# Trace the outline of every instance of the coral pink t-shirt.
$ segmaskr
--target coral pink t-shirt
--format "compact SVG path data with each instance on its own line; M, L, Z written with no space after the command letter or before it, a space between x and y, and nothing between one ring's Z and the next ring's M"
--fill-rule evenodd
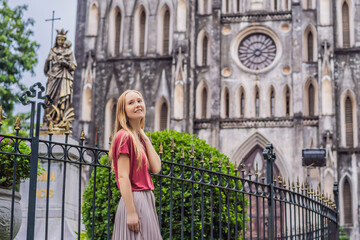
M137 158L133 144L132 138L130 134L124 130L120 130L116 135L113 141L114 141L112 152L113 152L113 156L114 170L116 178L117 185L120 190L118 178L118 159L121 153L129 155L130 165L129 179L131 184L132 191L154 190L154 187L146 160L145 155L142 156L142 167L137 170L138 167ZM142 139L142 144L146 154L146 145Z

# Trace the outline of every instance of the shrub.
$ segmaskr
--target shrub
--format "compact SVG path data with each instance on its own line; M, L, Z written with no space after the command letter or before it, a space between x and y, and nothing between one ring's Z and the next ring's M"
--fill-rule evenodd
M171 140L175 139L175 149L173 159L174 162L181 163L181 150L184 149L184 164L190 166L201 167L200 159L203 152L204 161L203 168L210 169L209 158L211 153L213 162L212 167L213 171L219 171L218 164L220 158L222 167L221 172L226 174L229 169L230 175L234 175L234 166L230 163L228 168L226 167L228 158L216 149L194 135L186 133L182 133L171 130L152 133L151 136L156 151L159 152L160 143L162 143L164 153L162 156L163 162L162 169L162 174L167 175L170 171L170 165L171 157L170 148ZM194 214L192 217L192 198L191 194L192 188L192 184L188 182L184 182L183 187L184 203L184 237L191 236L191 222L193 218L195 240L200 238L202 227L204 231L204 239L210 239L210 233L211 214L210 203L210 187L206 186L203 187L203 193L204 209L203 216L201 216L201 195L202 185L195 183L193 185ZM162 215L161 230L164 239L169 238L170 224L172 220L172 227L173 239L181 239L181 197L182 181L175 179L173 182L173 216L170 220L170 191L171 181L169 178L153 175L153 179L155 187L154 193L156 200L156 206L159 207L160 183L161 181L161 199ZM230 224L230 232L231 236L235 236L235 224L237 218L238 234L240 234L242 223L246 220L242 219L242 201L243 195L237 193L237 206L235 204L235 193L223 189L220 193L218 188L212 188L213 216L213 236L215 239L219 238L219 226L220 210L219 206L221 193L222 203L221 213L222 237L227 236L228 228L228 221ZM97 168L96 181L95 218L94 226L95 234L95 239L106 239L107 229L107 203L108 169L104 168ZM83 204L83 220L86 228L87 236L91 238L92 216L92 197L94 176L93 172L88 185L85 190ZM111 173L111 190L110 233L112 233L114 218L120 195L116 185L115 177ZM184 166L184 179L190 179L192 174L190 168ZM180 177L182 167L176 166L173 169L173 177ZM201 178L201 171L195 171L192 179L198 182ZM210 179L210 175L203 171L204 182L208 183ZM195 152L193 164L190 157L190 151L193 146ZM213 180L213 184L219 184L220 179L214 175ZM222 185L225 186L227 182L227 178L221 177ZM246 197L243 202L244 210L248 206ZM103 157L100 161L104 165L107 161L107 157ZM229 186L234 187L235 183L232 179ZM204 226L201 226L201 217L203 217ZM235 207L239 215L235 215ZM237 187L241 187L240 181ZM230 217L228 219L228 209Z
M18 153L24 154L28 156L18 156L16 159L17 163L16 168L16 179L15 184L19 184L21 181L30 177L30 154L31 150L24 141L15 139L10 136L0 137L0 149L3 153L0 154L0 187L7 188L11 187L13 184L13 175L15 156L11 154Z

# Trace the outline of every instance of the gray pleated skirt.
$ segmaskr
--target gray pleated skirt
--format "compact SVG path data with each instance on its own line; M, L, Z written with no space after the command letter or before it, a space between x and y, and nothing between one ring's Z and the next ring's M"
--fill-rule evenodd
M127 223L126 217L127 217L125 205L123 199L121 198L118 206L115 218L112 240L162 240L155 205L155 199L154 195L152 191L148 190L149 191L133 191L133 198L136 211L139 217L140 225L140 232L138 233L131 231L127 226L126 221Z

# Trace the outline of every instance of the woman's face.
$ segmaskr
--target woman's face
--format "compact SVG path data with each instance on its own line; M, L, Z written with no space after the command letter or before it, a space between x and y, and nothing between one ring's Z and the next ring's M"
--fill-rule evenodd
M144 102L141 96L139 95L135 92L129 92L126 96L125 110L126 116L127 114L128 119L140 119L145 117L146 110Z

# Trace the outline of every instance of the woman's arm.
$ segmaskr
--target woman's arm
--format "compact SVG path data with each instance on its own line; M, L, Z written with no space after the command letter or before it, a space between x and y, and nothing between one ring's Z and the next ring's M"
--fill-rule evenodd
M141 136L144 141L146 146L147 154L150 166L150 171L153 173L159 173L161 170L161 161L151 142L144 132L145 131L141 130Z
M117 162L117 166L118 178L120 189L121 195L124 201L125 206L127 215L127 225L130 230L137 232L139 232L139 218L136 211L133 199L133 197L130 180L129 181L130 166L130 162L129 155L127 154L120 154L120 155Z

